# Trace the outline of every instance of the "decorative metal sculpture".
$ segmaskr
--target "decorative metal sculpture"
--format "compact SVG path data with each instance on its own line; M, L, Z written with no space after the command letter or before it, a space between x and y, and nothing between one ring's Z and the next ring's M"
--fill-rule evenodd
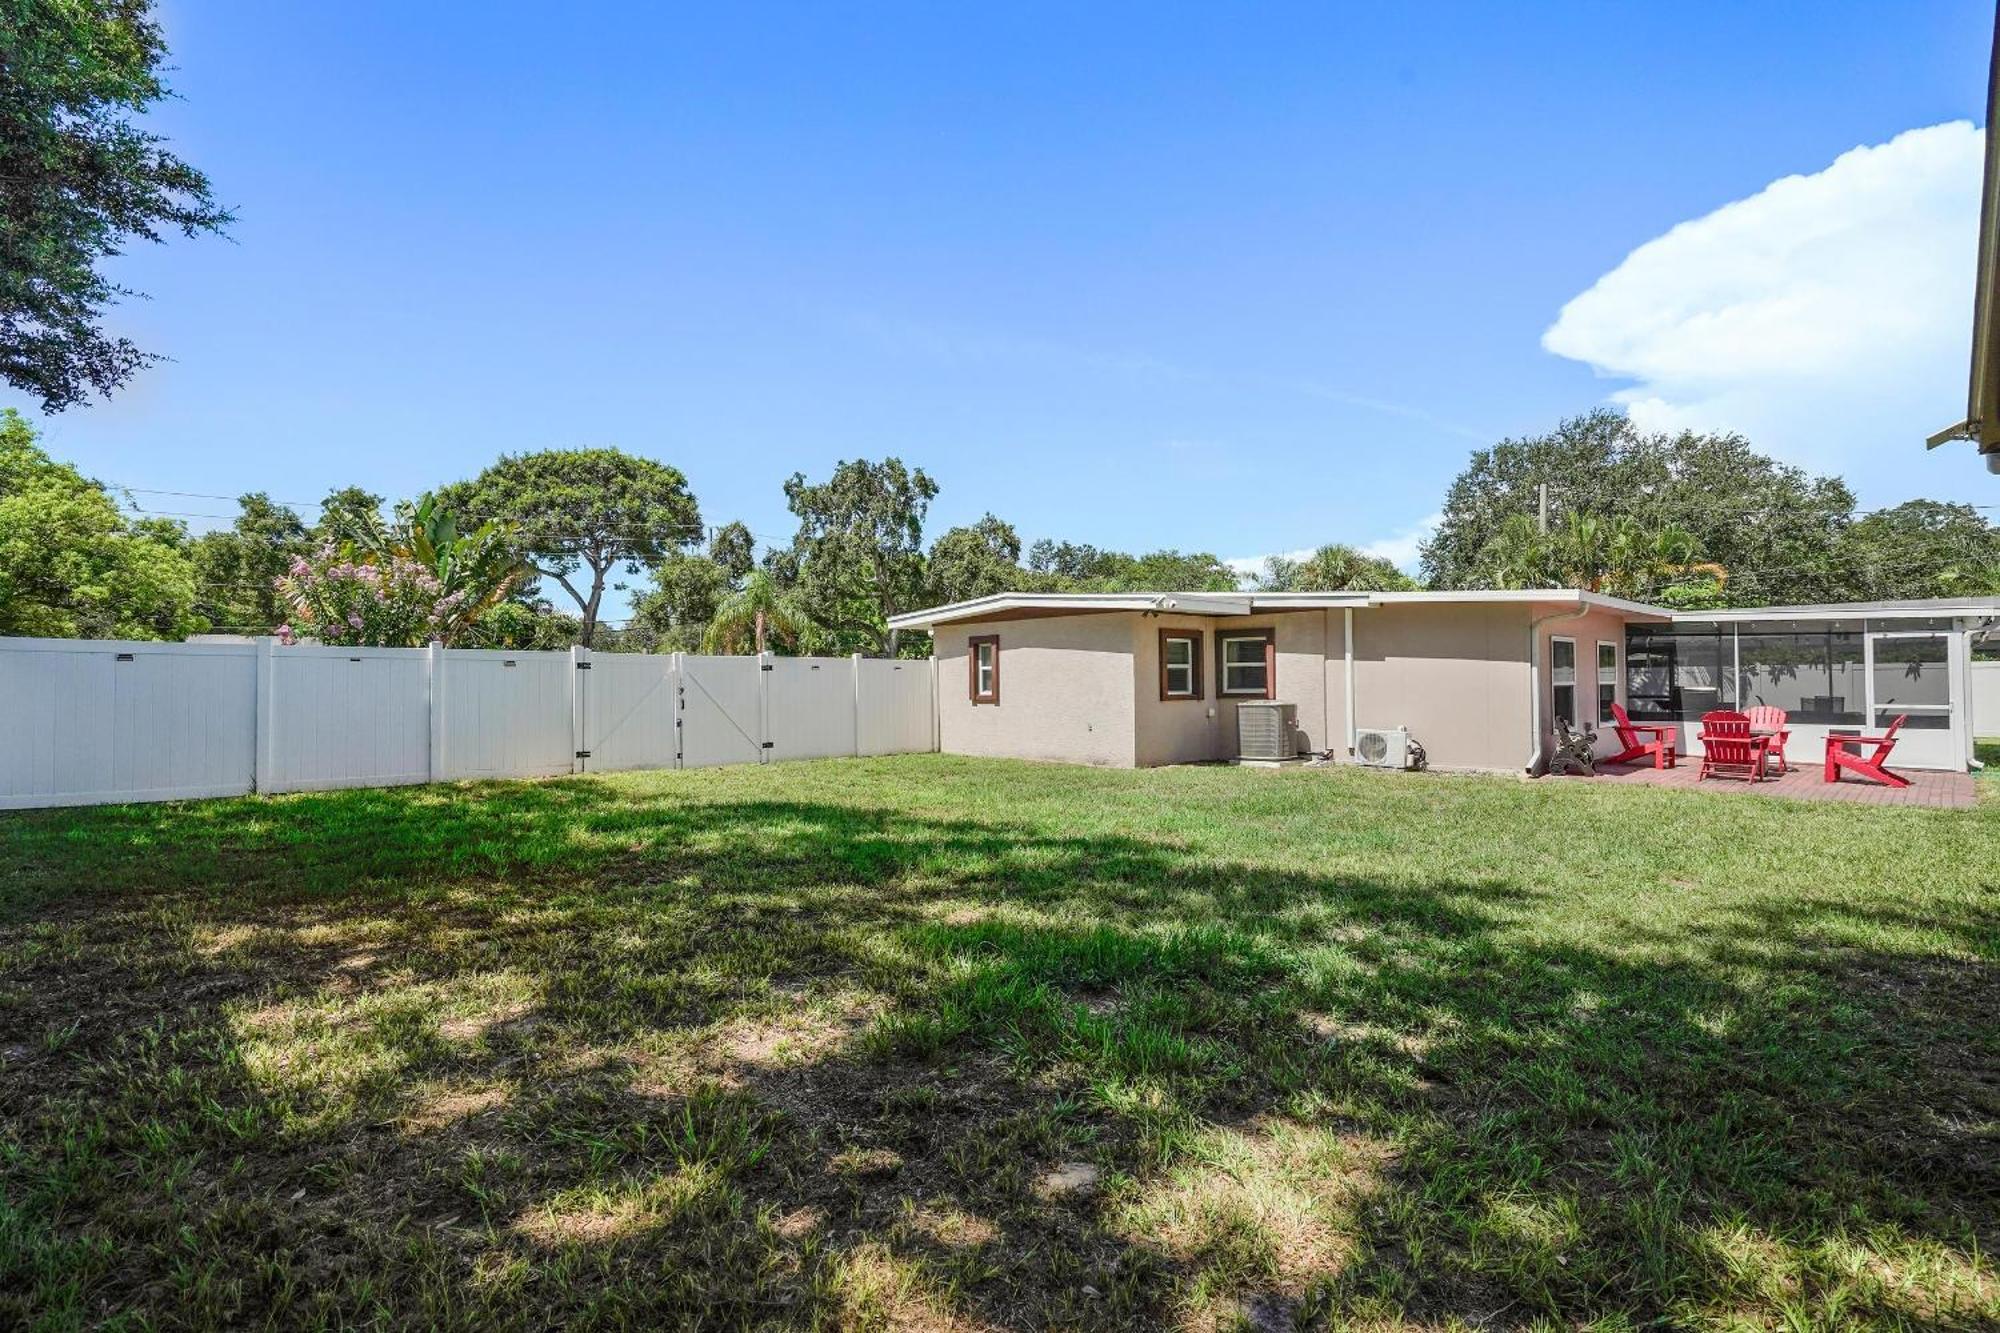
M1554 719L1554 732L1552 750L1549 756L1548 771L1553 774L1571 774L1581 776L1594 776L1596 733L1587 727L1579 732L1566 720L1559 716Z

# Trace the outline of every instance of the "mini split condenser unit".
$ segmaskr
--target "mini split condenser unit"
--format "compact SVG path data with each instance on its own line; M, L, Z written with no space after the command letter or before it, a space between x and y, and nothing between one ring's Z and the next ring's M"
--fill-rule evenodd
M1239 738L1239 758L1244 761L1271 762L1296 758L1296 705L1291 703L1272 701L1250 701L1237 705L1237 718Z
M1410 745L1409 734L1406 728L1380 729L1359 728L1356 732L1355 762L1362 765L1402 770L1410 767Z

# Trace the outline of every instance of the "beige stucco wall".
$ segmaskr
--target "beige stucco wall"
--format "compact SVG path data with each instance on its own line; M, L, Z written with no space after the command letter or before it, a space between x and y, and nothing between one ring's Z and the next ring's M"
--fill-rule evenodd
M1337 762L1346 762L1352 757L1348 745L1347 686L1348 619L1346 611L1336 609L1323 612L1325 655L1321 676L1325 711L1325 739L1321 748L1332 750Z
M934 639L937 661L940 748L947 753L1057 760L1127 768L1135 763L1133 644L1137 614L1110 613L941 626ZM967 638L990 633L1000 637L1000 703L971 704L967 682Z
M1218 635L1232 630L1272 628L1276 629L1276 699L1295 704L1301 753L1323 749L1327 744L1325 682L1326 641L1323 632L1326 612L1317 610L1276 615L1262 615L1218 621ZM1223 758L1233 757L1239 752L1234 699L1223 700L1220 738Z
M1365 728L1406 727L1425 748L1431 766L1450 769L1520 770L1530 757L1527 645L1529 605L1460 603L1447 605L1387 605L1355 611L1355 723Z
M1272 628L1276 631L1277 698L1296 704L1301 752L1329 749L1346 758L1344 613L1336 608L1222 619L1113 613L989 622L946 627L937 633L940 746L949 753L1022 757L1125 767L1230 759L1237 753L1236 701L1219 694L1218 637L1234 630ZM1519 772L1531 759L1528 635L1533 620L1565 610L1557 604L1392 604L1353 612L1355 721L1360 727L1408 727L1438 768ZM1619 650L1618 697L1623 700L1624 617L1604 610L1544 625L1537 631L1544 730L1553 708L1547 644L1557 634L1577 640L1579 711L1600 733L1600 753L1614 747L1612 728L1596 724L1596 644L1615 643ZM1195 701L1159 699L1159 630L1184 627L1202 634L1203 698ZM967 699L967 636L989 633L1001 638L1001 703L975 706Z
M1208 617L1162 616L1137 620L1133 653L1133 674L1136 717L1136 762L1142 766L1205 761L1221 757L1221 715L1224 710L1215 693L1215 622ZM1185 629L1201 634L1202 699L1162 701L1159 696L1159 632L1163 629Z
M1233 758L1238 751L1235 709L1240 699L1220 695L1219 637L1244 630L1275 629L1276 699L1295 704L1301 754L1344 742L1330 739L1329 718L1337 728L1343 722L1337 707L1329 711L1327 664L1328 642L1337 656L1341 651L1340 627L1336 619L1328 636L1328 611L1311 611L1229 618L1162 616L1138 619L1134 650L1134 692L1137 713L1136 762L1141 766ZM1159 699L1159 631L1163 628L1186 628L1202 633L1203 699L1197 701Z
M1618 654L1616 697L1622 705L1625 701L1624 658L1625 616L1598 608L1579 618L1554 620L1541 626L1537 632L1540 670L1539 688L1542 700L1542 722L1545 735L1552 731L1554 711L1550 640L1559 637L1575 640L1577 650L1579 722L1599 733L1596 749L1601 756L1618 750L1613 723L1597 719L1596 653L1599 641L1616 645ZM1564 612L1561 606L1543 605L1533 608L1536 618ZM1525 753L1526 738L1523 732L1522 746Z

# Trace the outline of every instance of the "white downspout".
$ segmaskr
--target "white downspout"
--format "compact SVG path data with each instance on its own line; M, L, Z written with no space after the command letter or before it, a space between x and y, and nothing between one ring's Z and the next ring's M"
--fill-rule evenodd
M1540 631L1543 626L1560 621L1579 619L1588 614L1590 607L1580 604L1576 610L1555 613L1531 620L1527 634L1530 705L1530 738L1531 746L1525 771L1532 774L1542 754L1540 651Z
M1357 735L1353 607L1346 607L1344 611L1344 675L1346 748L1348 757L1351 761L1356 751Z

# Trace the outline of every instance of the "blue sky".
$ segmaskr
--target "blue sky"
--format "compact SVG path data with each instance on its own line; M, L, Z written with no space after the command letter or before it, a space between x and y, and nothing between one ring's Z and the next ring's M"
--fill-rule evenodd
M240 213L232 238L142 248L116 271L152 298L117 310L116 327L171 357L115 400L47 421L51 451L128 486L312 500L346 482L398 496L472 473L501 451L611 443L685 470L708 518L788 535L781 480L855 456L899 455L941 482L932 531L994 511L1033 537L1248 556L1345 539L1401 554L1473 447L1621 397L1653 420L1739 426L1771 452L1845 473L1871 505L1922 495L1990 502L1996 485L1961 451L1924 456L1921 436L1962 416L1978 136L1965 127L1831 168L1848 150L1983 114L1989 5L1325 6L598 6L559 13L546 4L312 6L167 0L179 100L154 119ZM1800 213L1862 219L1830 245L1798 243ZM1763 311L1730 343L1707 332L1742 310ZM223 514L228 504L142 495L157 507Z

